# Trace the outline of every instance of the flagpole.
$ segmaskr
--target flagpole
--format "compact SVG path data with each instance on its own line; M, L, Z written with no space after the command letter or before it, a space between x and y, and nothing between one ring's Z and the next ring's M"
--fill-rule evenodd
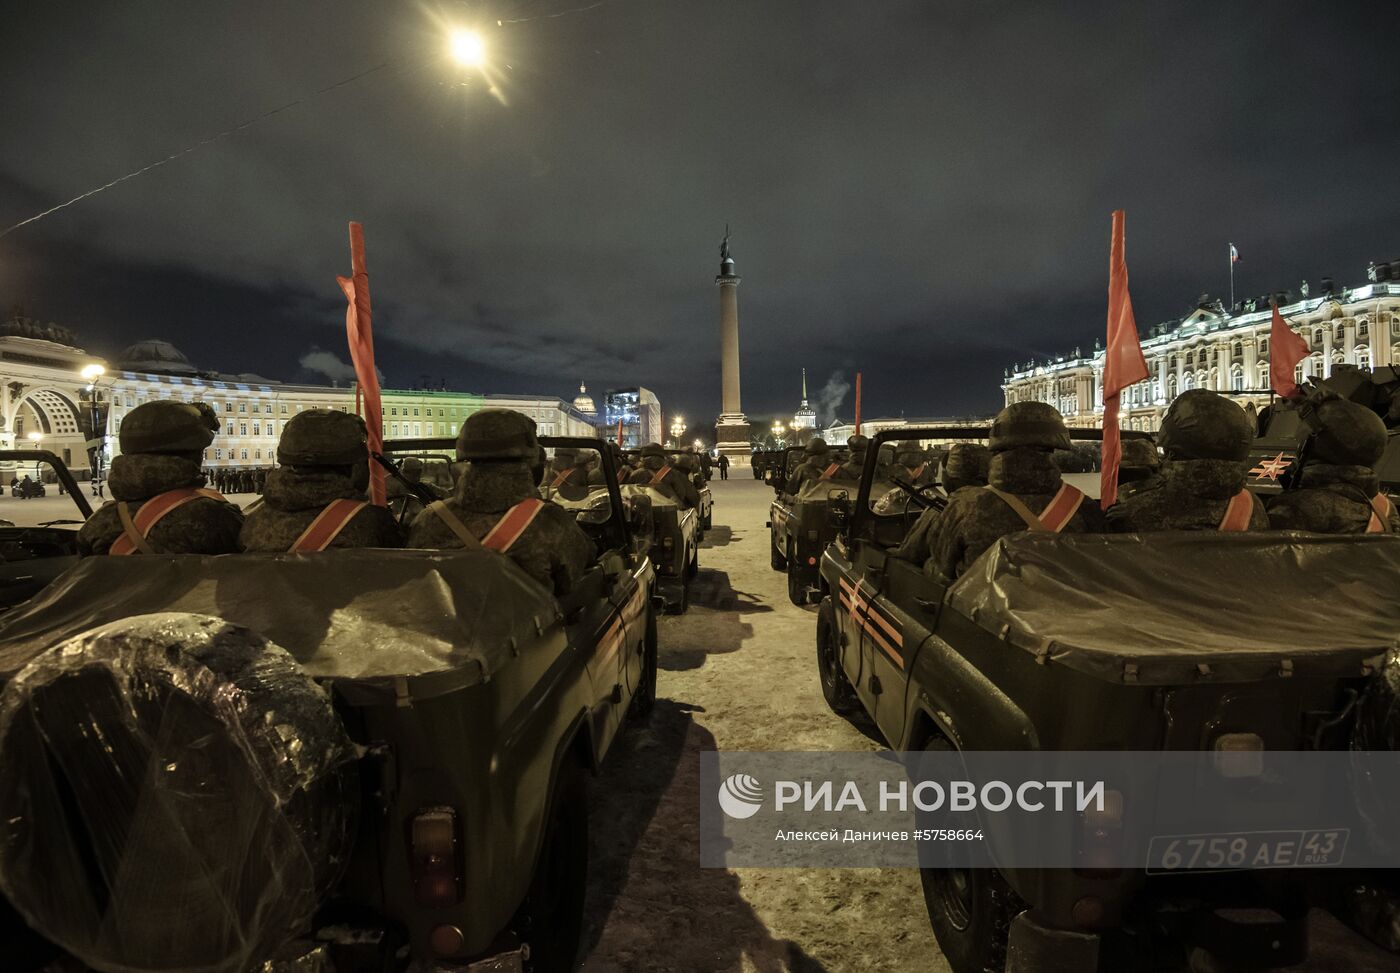
M1227 251L1227 258L1229 263L1230 277L1230 305L1229 309L1232 313L1235 303L1234 299L1235 293L1233 272L1235 260L1234 255L1234 248L1232 243L1229 243Z

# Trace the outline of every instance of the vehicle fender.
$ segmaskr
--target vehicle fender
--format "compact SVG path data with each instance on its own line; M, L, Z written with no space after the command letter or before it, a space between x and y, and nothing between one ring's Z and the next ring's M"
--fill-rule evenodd
M906 750L919 749L933 734L945 736L957 749L1000 750L1040 749L1040 743L1034 725L1023 709L980 671L936 634L932 634L920 646L911 664L904 737L896 749Z

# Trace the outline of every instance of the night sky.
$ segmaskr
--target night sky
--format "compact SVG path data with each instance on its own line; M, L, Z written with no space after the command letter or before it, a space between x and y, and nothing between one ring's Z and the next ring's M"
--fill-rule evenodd
M0 305L72 327L86 348L107 355L142 337L169 338L200 367L320 382L345 358L343 300L333 277L348 272L347 220L365 223L380 369L389 385L572 395L577 386L648 385L697 432L719 412L717 250L727 221L739 274L744 409L755 418L795 409L801 365L818 391L838 392L863 370L866 414L953 415L996 409L1004 366L1092 343L1104 328L1110 210L1128 210L1128 262L1140 330L1189 311L1201 293L1228 293L1227 242L1239 246L1238 297L1297 287L1304 278L1364 284L1367 261L1400 258L1400 79L1394 2L1067 3L913 0L520 0L504 3L307 2L0 2L0 229L275 107L303 103L0 238ZM498 79L497 90L445 58L447 25L481 26ZM307 95L383 63L387 66L325 94Z

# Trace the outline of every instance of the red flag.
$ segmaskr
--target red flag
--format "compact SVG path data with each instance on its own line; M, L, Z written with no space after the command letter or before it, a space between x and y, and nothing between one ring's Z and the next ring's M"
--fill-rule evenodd
M1100 505L1105 510L1116 501L1121 449L1118 415L1121 391L1148 377L1148 369L1140 344L1130 299L1125 254L1125 212L1119 209L1112 214L1109 299L1107 322L1107 341L1104 363L1103 392L1104 402Z
M858 435L861 430L861 406L862 384L862 376L860 372L857 372L856 379L855 402L855 410L854 433Z
M1273 390L1283 398L1295 398L1302 394L1295 380L1295 369L1299 362L1306 358L1310 350L1307 341L1291 329L1280 313L1276 302L1272 302L1272 316L1270 338L1270 383Z
M622 448L624 444L624 424L621 418L618 420L617 437L617 447Z
M369 448L370 452L383 452L383 432L380 388L375 363L371 323L371 309L362 226L357 222L349 222L352 264L352 277L336 277L348 303L346 320L349 351L358 381L358 390L362 390ZM379 464L370 460L370 502L385 506L385 471Z

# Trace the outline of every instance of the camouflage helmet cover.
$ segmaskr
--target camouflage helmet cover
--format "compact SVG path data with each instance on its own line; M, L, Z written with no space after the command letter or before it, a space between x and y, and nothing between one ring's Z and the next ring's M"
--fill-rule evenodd
M1027 401L1014 403L1001 410L991 423L988 446L992 453L1023 447L1051 450L1073 448L1062 415L1052 406L1044 402Z
M804 450L804 454L810 457L821 456L826 456L829 452L829 447L825 440L820 437L815 437L806 444Z
M852 453L863 452L867 450L870 442L869 437L858 433L848 437L846 445Z
M539 447L534 420L516 411L504 409L485 409L472 414L463 423L456 444L457 459L473 461L516 461L534 464L538 458Z
M364 420L357 415L330 409L313 409L300 412L286 423L277 447L277 459L280 464L288 466L348 466L367 459L367 432Z
M1333 397L1317 405L1312 423L1315 427L1311 440L1311 459L1322 463L1374 467L1384 453L1388 435L1384 422L1373 410L1355 402Z
M955 443L949 450L944 459L944 486L951 488L968 485L981 485L987 482L990 460L990 451L987 447L977 443Z
M653 457L658 458L665 459L666 454L662 446L657 443L650 443L641 448L639 455L644 459Z
M1237 462L1246 461L1253 438L1253 428L1244 410L1228 398L1206 389L1191 389L1180 394L1170 405L1157 437L1164 457L1174 460L1197 459L1215 459Z
M157 400L137 406L122 421L118 436L121 452L129 454L169 454L201 452L211 444L219 427L219 419L213 408L206 403L186 403L167 400Z
M1151 471L1159 468L1161 460L1155 444L1150 439L1133 437L1124 439L1121 443L1121 454L1120 467L1126 469L1138 469Z

